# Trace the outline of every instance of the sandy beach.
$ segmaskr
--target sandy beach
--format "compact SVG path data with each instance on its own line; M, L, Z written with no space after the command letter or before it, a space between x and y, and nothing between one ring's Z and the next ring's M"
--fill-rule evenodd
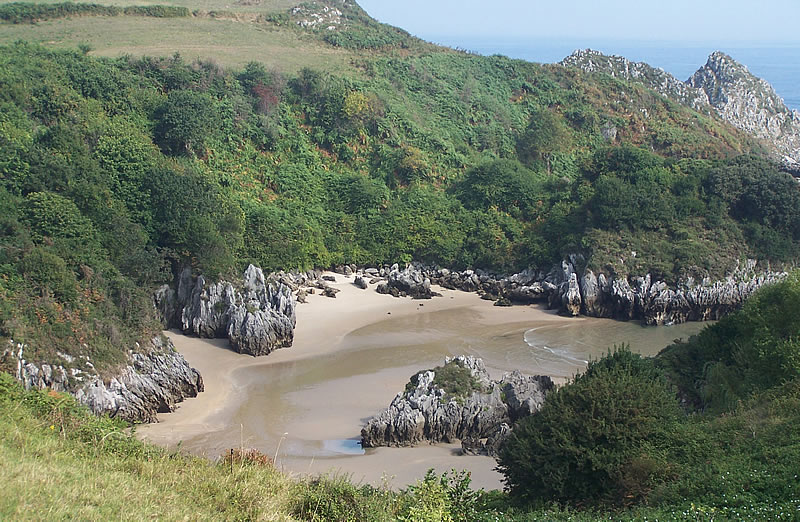
M345 473L357 482L403 487L422 477L429 467L441 472L454 468L470 470L474 486L492 490L502 487L501 476L493 470L496 461L488 457L460 456L458 445L425 445L414 448L380 448L363 451L357 443L362 424L388 405L414 372L441 364L445 356L466 353L482 356L494 378L514 369L547 374L563 381L585 365L585 359L604 350L608 339L633 335L652 335L631 324L584 318L565 318L535 306L495 307L475 294L436 288L443 296L423 301L377 294L372 287L363 291L352 284L353 278L337 274L332 286L340 290L336 298L308 295L308 302L297 306L297 324L293 346L259 358L238 354L229 349L225 340L198 339L167 331L179 352L204 376L205 392L182 403L174 413L159 415L159 423L142 426L137 431L142 438L170 448L180 443L183 450L214 458L233 447L254 447L276 458L277 465L294 474ZM561 338L570 339L570 345L593 345L584 351L558 347ZM526 337L543 331L540 350ZM665 339L683 331L660 331ZM608 328L625 328L620 333Z

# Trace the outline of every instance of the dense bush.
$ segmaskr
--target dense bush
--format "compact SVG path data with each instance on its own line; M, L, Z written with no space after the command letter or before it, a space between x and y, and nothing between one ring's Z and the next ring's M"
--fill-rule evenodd
M156 137L158 142L165 151L179 154L183 153L190 154L202 152L209 135L215 131L219 122L218 115L214 109L215 103L213 98L205 93L200 93L190 90L177 90L170 93L164 104L159 110L157 117Z
M670 433L680 414L676 397L651 362L623 347L601 359L590 363L586 371L567 385L550 394L539 412L518 422L512 434L501 450L499 468L512 495L527 501L544 501L553 500L584 505L610 503L619 505L645 497L669 470L664 451Z
M68 17L71 16L90 15L115 16L123 14L155 17L160 18L185 17L190 16L190 10L185 7L161 5L120 7L103 5L92 3L80 3L68 2L48 4L39 4L24 2L12 2L0 6L0 20L15 24L24 23L33 23L37 21Z

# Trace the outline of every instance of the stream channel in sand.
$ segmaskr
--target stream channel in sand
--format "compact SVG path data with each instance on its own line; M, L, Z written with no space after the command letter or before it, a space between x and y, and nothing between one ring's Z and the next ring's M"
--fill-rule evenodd
M677 338L687 338L705 326L695 323L666 327L641 327L639 323L587 318L563 318L536 306L499 308L473 294L439 289L444 295L425 302L397 298L355 288L347 277L339 275L333 286L341 290L336 299L311 294L308 304L298 305L298 320L294 345L260 358L233 353L225 341L199 339L169 332L176 347L203 376L207 390L197 398L186 400L174 413L159 415L159 423L139 427L139 436L156 443L215 458L234 447L255 448L275 458L279 467L293 473L346 473L355 481L401 488L421 478L430 467L442 472L453 468L470 470L474 488L496 489L502 486L493 458L459 455L459 445L424 445L413 448L381 448L362 450L358 442L363 423L386 407L414 373L443 363L444 357L465 354L482 357L493 378L515 369L532 374L546 374L562 382L586 366L587 359L600 357L611 346L629 342L633 350L651 356Z

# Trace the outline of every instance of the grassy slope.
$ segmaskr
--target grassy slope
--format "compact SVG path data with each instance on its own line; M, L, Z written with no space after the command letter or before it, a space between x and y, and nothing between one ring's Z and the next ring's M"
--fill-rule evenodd
M171 56L177 52L189 60L212 57L222 65L240 67L251 61L260 61L270 68L292 73L304 67L311 67L332 72L351 68L351 53L334 48L299 31L277 29L266 25L236 20L201 17L157 19L134 16L103 17L99 15L45 21L35 24L3 25L0 34L0 43L9 44L21 39L58 48L76 48L80 43L91 46L93 55L113 57L125 54L137 56Z
M308 480L288 477L270 465L249 460L217 463L169 453L131 438L120 423L92 416L66 396L38 391L22 392L9 375L0 373L0 508L0 520L80 519L85 520L159 520L408 520L644 520L795 520L800 506L797 481L792 479L799 449L797 439L800 390L796 381L741 406L733 413L720 417L696 417L686 424L680 455L671 463L668 472L672 480L651 494L652 505L614 510L563 508L551 503L530 508L515 507L507 495L499 493L471 493L461 487L465 482L430 477L399 493L352 484L345 476Z
M122 426L106 419L98 419L75 407L71 398L41 392L23 393L9 385L10 378L2 374L0 407L0 481L4 485L0 494L0 519L54 519L71 518L101 520L118 519L184 519L225 520L246 518L279 520L290 518L288 508L292 483L287 477L270 467L236 463L233 469L203 460L178 456L144 444L124 434Z

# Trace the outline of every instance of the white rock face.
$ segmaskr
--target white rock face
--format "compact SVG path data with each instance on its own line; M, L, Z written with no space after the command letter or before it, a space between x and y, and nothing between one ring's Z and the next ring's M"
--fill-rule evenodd
M711 104L722 118L755 137L769 141L773 144L785 162L792 164L800 164L800 112L791 111L769 83L752 75L745 65L740 64L724 53L717 51L710 56L705 66L701 68L688 80L688 84L705 92Z

